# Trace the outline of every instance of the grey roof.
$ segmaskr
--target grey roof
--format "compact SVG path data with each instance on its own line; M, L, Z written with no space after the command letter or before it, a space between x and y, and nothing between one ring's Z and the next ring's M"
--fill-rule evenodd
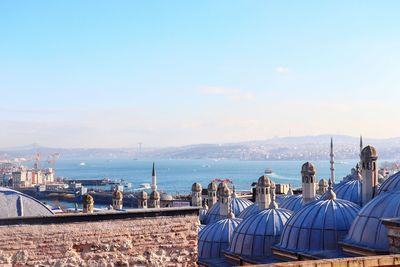
M382 193L367 203L360 211L354 221L344 242L344 243L351 244L371 249L380 250L388 250L389 244L386 227L381 223L381 219L386 218L400 217L400 191L390 193Z
M0 218L6 218L24 216L50 216L54 214L48 207L38 200L29 196L24 194L17 191L2 187L0 187Z
M378 194L380 194L382 192L388 192L400 190L400 171L392 175L382 183L378 190Z
M302 194L298 194L296 195L292 195L288 197L283 200L280 206L280 208L287 209L295 212L300 210L303 206L307 205L314 202L312 202L305 204L303 201L303 199ZM317 195L315 198L317 200L322 196Z
M223 258L223 253L229 246L233 231L239 224L241 221L241 219L235 218L230 218L228 219L224 219L208 225L203 228L199 233L198 242L198 255L199 259Z
M235 217L238 217L241 212L246 208L253 204L250 200L242 198L231 198L232 212L234 213ZM220 208L221 204L222 203L218 202L215 204L208 210L204 223L207 224L213 223L219 220L223 219L225 219L220 216Z
M306 206L296 213L288 220L282 233L280 242L277 246L277 248L294 252L313 252L325 250L335 250L339 248L338 242L344 239L360 207L352 202L340 199L330 199L328 200L320 200Z
M348 180L350 181L340 183L334 185L334 192L336 193L336 197L342 199L350 201L356 204L361 206L362 202L362 181L358 180Z
M256 257L267 257L272 255L271 246L279 242L280 236L284 226L292 213L291 211L284 209L264 209L242 221L234 231L229 251L241 256Z

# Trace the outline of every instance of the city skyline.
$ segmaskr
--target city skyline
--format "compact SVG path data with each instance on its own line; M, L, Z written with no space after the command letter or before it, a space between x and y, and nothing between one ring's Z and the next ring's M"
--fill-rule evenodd
M365 1L361 4L347 1L294 3L255 1L251 6L239 1L230 1L195 3L170 2L144 3L123 1L116 5L101 1L80 3L76 1L62 2L41 1L29 3L14 1L0 2L0 22L3 27L0 45L0 88L2 103L0 110L0 148L37 143L51 147L135 147L139 141L154 147L176 146L201 143L224 143L267 139L276 136L295 136L325 134L329 133L378 138L398 137L400 128L392 118L397 114L397 100L400 95L397 63L400 59L400 39L397 12L400 3L393 1Z

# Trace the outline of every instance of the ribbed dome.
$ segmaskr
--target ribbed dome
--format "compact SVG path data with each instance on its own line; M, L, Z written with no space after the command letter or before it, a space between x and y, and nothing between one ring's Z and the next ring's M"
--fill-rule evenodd
M245 219L259 212L260 210L258 204L254 203L243 210L237 217L240 218Z
M264 209L242 221L238 227L234 231L229 251L242 256L255 257L266 257L272 255L271 246L279 242L280 236L284 228L284 226L292 213L291 211L284 209Z
M246 208L253 204L254 203L249 200L241 198L231 198L231 204L232 212L234 213L235 217L238 217L241 212ZM218 202L215 204L208 210L207 215L205 219L205 224L209 224L225 218L221 218L220 213L220 208L221 204L222 203Z
M277 248L283 249L295 252L305 251L309 252L314 251L331 250L335 250L339 248L338 242L344 239L350 227L360 208L355 204L349 201L338 199L331 199L329 200L320 200L309 204L293 215L285 225L280 242L277 246Z
M391 192L400 190L400 171L392 175L382 183L378 190L378 194L380 194L382 192Z
M228 249L229 245L234 229L238 226L242 219L235 218L237 219L224 219L208 225L202 229L199 233L198 242L198 257L201 259L223 258L223 252Z
M340 183L334 186L334 190L337 198L347 200L361 206L362 204L362 181L358 180L348 180L350 181Z
M346 238L345 243L378 250L388 250L389 246L389 241L387 235L387 228L379 221L383 218L394 218L400 216L400 191L389 193L382 193L378 196L374 198L362 208L353 222L348 235Z
M301 194L297 194L299 195L292 195L288 197L283 200L281 206L280 204L280 208L287 209L295 212L299 210L304 206L314 202L307 203L306 205L303 201L303 198ZM315 200L321 199L319 198L322 196L317 195L315 198Z
M46 206L41 202L29 196L24 194L17 191L2 187L0 187L0 218L6 218L24 216L51 216L55 214Z

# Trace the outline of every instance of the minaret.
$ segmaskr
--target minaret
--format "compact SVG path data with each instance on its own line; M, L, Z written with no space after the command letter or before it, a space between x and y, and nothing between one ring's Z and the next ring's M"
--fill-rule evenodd
M258 179L257 188L258 186L258 197L259 201L258 205L260 210L266 209L269 207L271 199L270 196L270 189L271 181L265 174Z
M157 191L157 180L155 166L155 162L153 162L152 173L152 183L151 187L152 191Z
M377 153L375 148L371 146L367 146L361 151L362 167L362 202L363 206L375 196L375 194L378 182L378 173L377 162L376 162L378 158Z
M333 140L331 136L330 151L330 173L331 177L330 178L333 184L335 183L335 176L334 159L333 144Z
M276 187L275 183L271 182L270 190L271 200L269 207L271 209L277 209L278 207L278 205L276 201Z
M220 189L220 197L221 201L220 210L220 217L223 218L227 218L230 213L231 215L231 193L229 188L224 182L223 184L223 188Z
M216 183L215 182L211 182L208 186L208 205L210 209L215 203L217 203L217 191L218 187Z
M148 196L147 192L143 191L141 191L140 193L139 191L138 202L138 208L147 208L147 202Z
M196 182L192 186L192 203L191 201L192 206L202 207L202 188L201 184L200 184Z
M362 135L360 135L359 151L359 163L361 167L362 165L362 158L361 154L362 156L363 144Z
M302 194L304 203L308 203L314 200L315 200L316 192L316 183L315 172L316 174L315 168L313 164L309 162L307 162L303 164L301 172L302 178Z

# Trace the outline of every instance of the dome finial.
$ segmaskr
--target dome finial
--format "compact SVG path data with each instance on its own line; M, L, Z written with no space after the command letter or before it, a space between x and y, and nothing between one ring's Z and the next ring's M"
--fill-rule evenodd
M329 187L328 185L328 190L325 196L325 199L328 200L334 200L336 199L336 195L332 188L332 181L333 180L329 179L328 183Z

